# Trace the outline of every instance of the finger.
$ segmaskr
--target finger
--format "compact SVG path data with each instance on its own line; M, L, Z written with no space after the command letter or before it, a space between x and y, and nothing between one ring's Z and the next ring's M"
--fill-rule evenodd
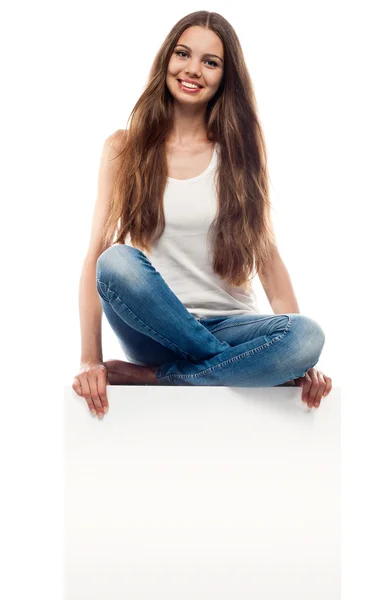
M98 373L97 378L97 384L99 396L101 400L102 406L104 413L107 413L109 406L108 402L106 389L107 379L107 371L101 369Z
M73 381L72 388L77 394L77 395L82 396L82 390L80 382L78 378L76 376Z
M301 378L302 386L302 401L306 403L308 402L308 398L310 389L312 385L312 381L308 373L307 373Z
M94 416L97 414L97 411L92 398L88 381L86 374L83 374L83 376L79 378L82 388L82 395L85 399L91 412Z
M324 392L324 396L327 396L331 390L332 388L332 380L330 377L326 376L325 375L326 383L326 387Z
M98 418L103 418L104 412L102 405L101 400L99 396L97 382L97 376L99 371L94 371L88 374L88 380L90 388L91 395L97 414Z
M316 370L312 368L309 372L310 377L312 382L311 385L308 397L307 403L309 408L313 407L316 396L319 389L319 381L318 377L317 372Z
M314 402L314 407L319 407L321 399L323 395L326 385L326 383L325 378L323 373L319 371L318 373L319 387Z

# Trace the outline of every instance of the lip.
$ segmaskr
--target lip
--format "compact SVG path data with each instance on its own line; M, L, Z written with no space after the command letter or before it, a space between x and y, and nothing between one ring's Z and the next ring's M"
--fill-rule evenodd
M185 82L197 85L201 88L200 89L204 87L197 81L193 80L192 80L185 78L183 79L177 79L177 81L182 82L180 81L184 82L185 80Z

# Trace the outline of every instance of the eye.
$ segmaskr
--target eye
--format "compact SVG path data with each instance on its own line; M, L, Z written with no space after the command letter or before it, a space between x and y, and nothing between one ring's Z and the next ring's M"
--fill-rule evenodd
M216 61L209 59L208 59L204 62L207 62L212 63L216 68L218 65L218 63ZM176 51L175 53L176 55L185 54L187 55L187 52L183 51ZM183 56L182 58L184 58Z

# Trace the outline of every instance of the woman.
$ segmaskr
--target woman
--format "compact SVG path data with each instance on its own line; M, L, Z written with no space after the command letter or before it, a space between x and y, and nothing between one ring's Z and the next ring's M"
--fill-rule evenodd
M171 30L155 58L146 88L133 109L129 129L116 131L104 144L99 172L98 193L89 248L83 267L80 289L80 313L82 344L80 373L74 378L73 389L86 400L92 413L102 418L108 407L105 385L199 385L265 387L283 385L303 385L302 399L310 407L318 407L322 396L331 392L331 379L314 368L324 347L325 336L320 326L311 318L301 315L286 268L279 254L271 224L266 148L258 117L253 88L239 41L231 25L217 13L198 11L184 17ZM101 343L102 308L129 362L103 361ZM256 273L259 277L275 315L260 315L256 307L251 282Z

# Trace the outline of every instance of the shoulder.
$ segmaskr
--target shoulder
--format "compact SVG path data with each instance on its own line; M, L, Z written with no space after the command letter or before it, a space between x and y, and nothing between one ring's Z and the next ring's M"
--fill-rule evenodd
M116 152L121 152L125 146L127 141L127 130L119 129L107 137L105 141L105 147L108 152L112 150Z
M127 134L126 130L117 130L106 138L104 142L102 154L102 163L110 167L116 168L121 163L120 158L126 144Z

